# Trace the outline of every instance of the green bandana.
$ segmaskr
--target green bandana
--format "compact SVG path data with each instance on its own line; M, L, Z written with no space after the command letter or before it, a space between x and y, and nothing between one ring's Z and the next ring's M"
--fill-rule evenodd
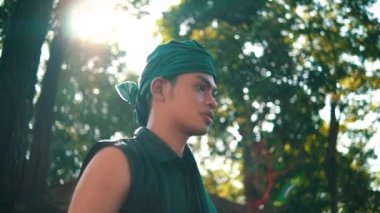
M179 41L174 40L168 43L160 45L147 57L147 64L139 80L139 85L130 81L124 82L115 86L117 91L121 98L131 104L135 104L136 108L137 116L136 118L138 123L143 126L146 126L150 110L145 103L148 101L150 92L150 85L152 80L157 77L163 77L172 75L176 75L193 72L203 72L212 75L216 81L215 61L209 52L205 48L195 41L191 40Z

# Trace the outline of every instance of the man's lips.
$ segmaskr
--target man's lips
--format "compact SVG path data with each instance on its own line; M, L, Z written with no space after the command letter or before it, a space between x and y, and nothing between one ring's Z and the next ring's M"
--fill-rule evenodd
M212 111L208 111L206 112L202 112L201 114L206 117L209 121L211 123L213 121L214 117L214 113Z

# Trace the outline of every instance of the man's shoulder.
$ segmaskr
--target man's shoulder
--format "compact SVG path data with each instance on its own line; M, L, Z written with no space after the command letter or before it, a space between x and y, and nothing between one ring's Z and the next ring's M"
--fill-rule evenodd
M98 141L98 144L103 145L108 145L121 146L125 146L132 145L136 143L136 139L134 138L122 138L118 139L103 139Z
M118 139L109 139L99 140L96 144L95 146L104 147L112 146L120 149L126 154L133 154L141 151L140 145L136 139L137 138L122 138Z

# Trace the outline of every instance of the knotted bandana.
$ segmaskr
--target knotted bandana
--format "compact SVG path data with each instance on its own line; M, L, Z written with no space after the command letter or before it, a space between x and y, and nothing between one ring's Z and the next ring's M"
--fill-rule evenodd
M160 45L147 57L147 64L140 77L138 86L135 82L127 81L115 86L117 91L121 98L131 104L135 105L137 114L136 118L139 125L146 126L150 109L146 103L149 99L150 91L150 85L153 79L157 77L162 77L193 72L203 72L212 75L216 81L215 61L209 52L201 45L195 41L191 40L180 41L174 40L168 43Z

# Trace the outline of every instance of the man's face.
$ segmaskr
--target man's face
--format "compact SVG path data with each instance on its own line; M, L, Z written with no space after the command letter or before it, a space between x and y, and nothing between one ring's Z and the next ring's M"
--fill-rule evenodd
M186 73L178 76L175 83L171 85L169 98L166 104L167 104L170 115L168 119L171 119L172 123L177 130L189 135L202 135L206 133L209 125L211 124L214 118L214 114L213 110L217 105L215 98L216 90L216 85L214 79L211 75L203 73Z

